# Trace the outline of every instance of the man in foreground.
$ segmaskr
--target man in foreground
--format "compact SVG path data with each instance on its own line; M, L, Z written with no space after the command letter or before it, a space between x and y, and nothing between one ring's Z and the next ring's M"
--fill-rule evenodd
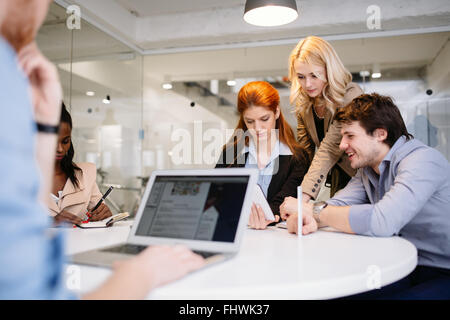
M412 242L418 248L418 267L406 278L402 280L401 290L395 295L382 298L450 298L450 163L436 150L425 145L411 136L408 132L398 109L390 98L375 94L365 94L356 98L348 105L337 112L335 120L343 123L340 147L348 156L352 167L359 170L346 187L325 203L308 204L303 206L303 219L302 234L314 233L319 227L329 226L344 232L371 236L386 237L398 235ZM292 233L298 233L296 209L288 206L286 201L279 207L282 218L287 219L288 231ZM382 294L383 290L376 292Z
M57 70L40 52L33 42L37 32L46 15L50 0L0 0L0 215L2 222L0 226L0 241L5 245L0 251L0 299L69 299L77 297L64 287L64 237L60 232L53 236L48 229L52 223L42 203L42 196L48 196L53 173L62 95ZM204 259L184 247L166 247L156 246L145 250L137 256L126 261L116 264L110 278L99 288L83 297L93 299L143 299L151 289L172 281L204 265Z

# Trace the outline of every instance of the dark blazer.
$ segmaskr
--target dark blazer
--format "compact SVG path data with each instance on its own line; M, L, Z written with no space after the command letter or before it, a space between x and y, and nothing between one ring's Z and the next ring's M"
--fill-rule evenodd
M291 155L281 155L274 161L278 161L278 171L272 178L268 188L267 197L268 202L274 214L279 215L279 208L284 200L284 198L290 196L297 197L297 186L301 185L304 176L308 170L309 166L307 152L302 150L302 154L299 154L298 159ZM235 168L244 167L249 153L248 152L242 153L237 157L235 156L231 159L234 159L232 164L227 164L226 161L227 153L233 152L232 148L228 148L222 153L216 166L216 168Z

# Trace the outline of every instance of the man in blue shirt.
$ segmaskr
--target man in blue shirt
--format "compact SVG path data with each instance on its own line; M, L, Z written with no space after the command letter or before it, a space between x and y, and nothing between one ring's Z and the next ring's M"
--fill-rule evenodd
M433 297L450 299L450 166L448 161L436 150L427 146L415 139L408 133L399 111L390 98L375 94L366 94L355 98L349 105L336 112L335 121L343 122L341 148L348 156L352 167L359 170L346 187L325 203L309 204L303 207L303 222L302 233L306 234L316 231L318 227L330 226L343 232L382 237L398 235L412 242L418 248L418 267L406 280L408 290L395 297L422 298ZM288 230L294 233L298 232L297 219L292 208L285 207L280 209L283 218L287 218Z
M49 232L51 221L44 207L39 200L48 196L53 172L62 93L56 68L40 53L33 40L45 17L50 0L0 0L0 218L0 242L2 246L0 253L0 299L68 299L76 297L65 288L63 271L64 257L64 238L61 233L53 234ZM116 265L113 275L98 289L84 297L94 299L144 298L151 289L180 277L204 265L204 260L187 249L180 247L153 247L143 251L140 255Z

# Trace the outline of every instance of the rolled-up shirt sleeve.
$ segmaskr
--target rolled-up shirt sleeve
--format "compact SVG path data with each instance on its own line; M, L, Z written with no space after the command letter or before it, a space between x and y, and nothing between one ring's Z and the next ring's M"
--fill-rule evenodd
M349 218L349 223L351 228L355 233L360 234L369 235L370 226L371 222L371 216L374 209L374 205L370 204L361 204L359 205L355 205L350 207Z
M390 188L378 202L374 204L367 204L353 205L350 209L349 218L350 226L355 233L366 235L385 237L395 235L410 221L415 217L432 195L443 182L447 175L442 173L448 172L449 167L434 159L424 152L419 151L412 154L401 161L396 169L396 174L393 185Z

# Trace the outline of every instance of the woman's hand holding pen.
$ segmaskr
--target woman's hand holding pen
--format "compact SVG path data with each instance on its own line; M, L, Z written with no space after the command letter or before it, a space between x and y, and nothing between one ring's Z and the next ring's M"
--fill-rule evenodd
M99 207L94 211L92 212L88 212L88 216L90 221L99 221L107 218L113 215L112 214L112 213L108 207L108 206L103 203L101 203Z
M87 221L99 221L109 217L113 215L112 214L108 207L103 203L103 202L113 189L113 185L112 187L111 185L102 197L95 206L92 211L89 211L85 214L89 217Z

